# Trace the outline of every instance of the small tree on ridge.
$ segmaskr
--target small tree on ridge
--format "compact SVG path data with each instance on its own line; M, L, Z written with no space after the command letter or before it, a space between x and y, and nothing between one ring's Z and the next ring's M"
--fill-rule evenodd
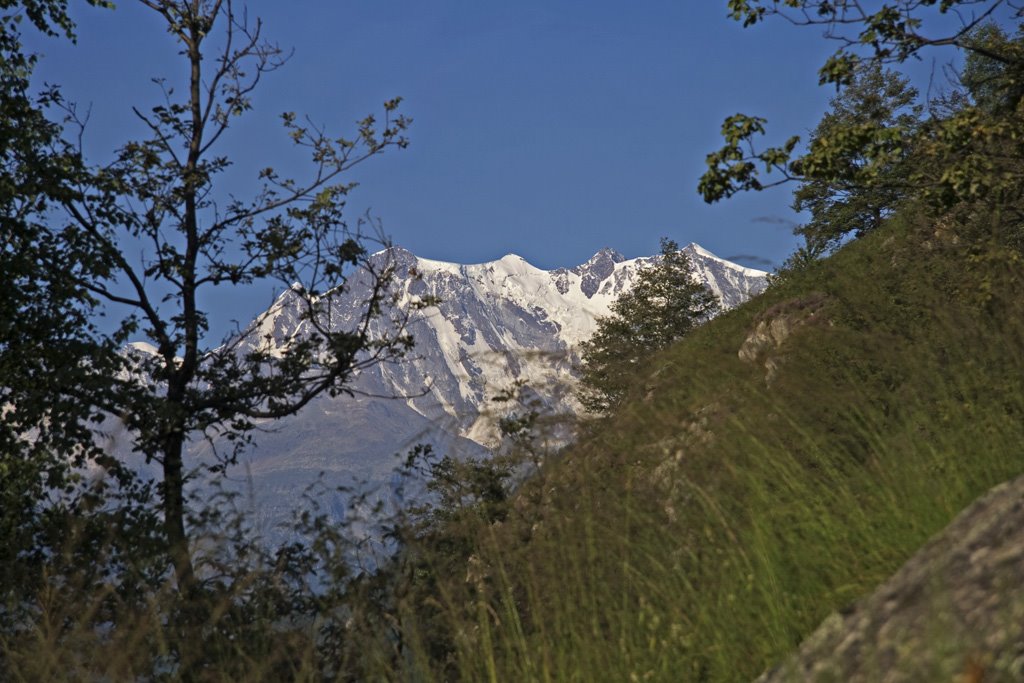
M696 280L690 260L674 241L663 238L661 242L661 254L655 263L641 270L632 289L619 297L612 305L610 315L599 319L597 329L593 336L581 345L582 369L580 399L585 408L596 413L609 411L620 402L637 371L642 359L680 339L698 325L714 316L721 309L717 297L702 283Z

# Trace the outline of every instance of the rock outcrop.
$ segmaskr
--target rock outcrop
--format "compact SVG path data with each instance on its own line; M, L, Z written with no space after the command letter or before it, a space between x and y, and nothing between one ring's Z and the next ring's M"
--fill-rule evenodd
M796 328L818 320L826 299L822 294L814 294L810 296L785 302L765 312L743 342L737 354L740 359L746 362L763 366L765 371L765 381L770 385L780 368L781 356L778 351Z
M789 660L758 678L757 683L818 681L860 683L887 683L929 681L972 683L1024 680L1024 476L996 487L966 509L874 593L845 615L832 614Z

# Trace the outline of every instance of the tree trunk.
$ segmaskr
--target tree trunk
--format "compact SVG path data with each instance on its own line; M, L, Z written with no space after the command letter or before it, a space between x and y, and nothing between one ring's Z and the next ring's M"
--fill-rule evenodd
M167 436L163 453L163 487L164 523L169 555L174 567L176 581L180 591L191 592L196 584L188 538L185 531L184 512L183 434L179 429Z

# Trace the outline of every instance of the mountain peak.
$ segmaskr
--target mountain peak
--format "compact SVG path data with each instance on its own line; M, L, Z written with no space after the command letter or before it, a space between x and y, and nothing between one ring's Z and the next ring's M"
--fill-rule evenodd
M413 253L404 247L396 245L392 245L383 250L376 252L370 257L372 261L388 261L392 262L397 266L407 268L416 264L418 257Z
M606 247L600 250L586 262L576 267L571 271L581 277L581 289L588 298L592 298L597 291L601 283L613 273L616 265L626 260L622 254L612 248Z
M747 277L761 278L765 277L768 273L762 270L743 266L732 261L720 257L694 242L692 242L683 249L695 256L719 263L722 266L740 273Z
M603 247L584 263L580 267L610 260L613 263L619 263L626 260L624 256L616 250L610 247Z
M577 371L579 345L590 337L617 297L629 291L653 257L626 258L611 248L602 249L574 269L541 270L514 253L484 263L464 264L426 259L398 246L374 255L374 266L395 265L395 299L386 300L384 307L436 296L437 303L428 310L383 309L375 324L384 330L398 320L415 341L415 352L400 363L373 364L352 377L351 396L324 396L271 432L260 432L250 454L253 496L271 526L292 517L295 496L327 470L325 482L332 488L359 478L387 490L394 455L417 443L433 444L440 451L474 455L500 442L491 397L522 381L557 415L577 412L573 388ZM311 333L305 309L290 289L247 327L248 342L238 352L256 349L272 354L283 354L293 342ZM765 280L698 254L694 258L697 275L730 307L763 288ZM332 331L348 331L361 316L365 299L362 288L333 302L324 321ZM355 277L350 283L365 288L365 278ZM144 358L145 347L135 347L137 357ZM396 401L377 397L404 397Z

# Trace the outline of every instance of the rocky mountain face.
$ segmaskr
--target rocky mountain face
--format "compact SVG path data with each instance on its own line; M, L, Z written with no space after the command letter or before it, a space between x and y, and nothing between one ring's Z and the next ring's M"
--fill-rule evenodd
M387 482L400 456L419 443L431 444L439 452L465 456L479 455L498 442L494 396L523 382L552 413L574 413L579 408L572 396L578 345L593 333L598 318L608 314L612 303L635 282L638 272L659 257L628 259L606 248L579 266L548 271L536 268L515 254L482 264L463 265L420 258L398 247L373 256L394 261L399 306L434 296L440 303L413 313L407 328L415 340L414 352L402 362L377 365L359 374L351 385L355 396L321 397L294 417L267 425L235 475L245 479L257 502L256 509L271 522L295 506L296 495L322 472L326 482ZM691 243L685 249L698 275L729 309L762 290L766 273L732 264ZM293 292L286 291L251 324L252 338L272 352L286 347L303 329ZM349 297L330 310L331 325L343 329L358 319L358 283ZM386 314L374 324L387 325L393 316Z

